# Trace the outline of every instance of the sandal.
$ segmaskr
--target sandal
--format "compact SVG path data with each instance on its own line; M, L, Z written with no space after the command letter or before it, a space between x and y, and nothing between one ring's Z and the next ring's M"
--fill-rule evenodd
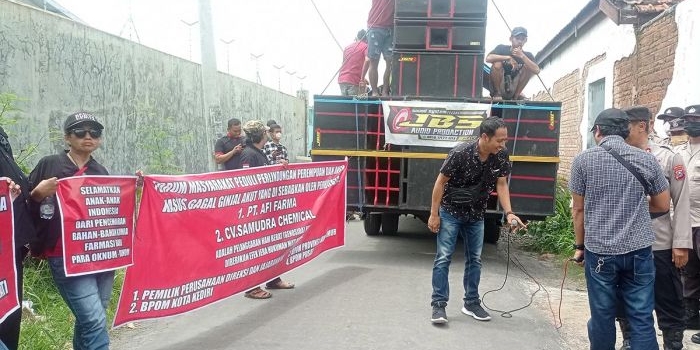
M266 284L266 288L269 289L292 289L296 286L292 283L286 282L280 280L276 282L271 284L270 283Z
M266 291L259 287L257 287L253 289L246 292L245 292L244 296L248 298L255 299L267 299L272 297L271 293Z

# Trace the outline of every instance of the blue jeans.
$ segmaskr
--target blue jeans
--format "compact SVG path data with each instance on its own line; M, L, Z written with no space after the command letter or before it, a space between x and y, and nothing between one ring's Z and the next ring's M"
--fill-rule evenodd
M440 227L437 237L437 250L433 268L432 281L433 290L431 305L445 307L449 298L449 281L448 276L452 255L455 249L458 236L462 236L464 243L465 264L463 280L463 284L465 291L464 303L467 305L480 304L478 289L481 271L481 254L483 246L484 232L484 221L469 221L457 219L440 207Z
M8 349L1 340L0 342L0 350L8 350Z
M655 268L651 246L621 255L601 255L585 250L584 263L591 315L588 325L588 333L591 350L615 350L616 335L615 320L617 308L618 294L621 298L631 330L631 348L637 350L658 350L653 314L654 302Z
M73 277L66 277L63 265L63 258L49 258L49 263L54 281L62 297L76 318L74 330L73 343L74 350L99 350L109 348L109 337L106 326L106 310L109 305L114 282L114 271L104 272Z

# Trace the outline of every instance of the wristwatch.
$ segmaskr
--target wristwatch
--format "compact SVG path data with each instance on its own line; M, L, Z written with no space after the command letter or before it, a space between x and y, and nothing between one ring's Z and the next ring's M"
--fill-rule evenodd
M574 243L573 246L574 249L577 250L583 250L585 249L585 245L583 244L578 244Z

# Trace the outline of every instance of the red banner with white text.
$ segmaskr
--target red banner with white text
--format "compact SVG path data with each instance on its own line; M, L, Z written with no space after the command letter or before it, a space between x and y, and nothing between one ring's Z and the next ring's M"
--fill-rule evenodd
M16 273L14 238L14 226L12 202L9 193L9 187L6 178L0 178L0 324L10 314L16 310L19 306L17 295Z
M116 326L132 321L170 316L193 310L259 285L310 261L324 251L344 245L347 161L334 161L270 166L195 175L171 176L145 176L143 195L139 209L135 242L134 266L128 267L114 323Z
M62 237L64 265L67 276L75 276L107 271L129 266L133 263L133 241L136 177L104 176L77 176L60 179L58 184L57 196L63 221L63 232Z

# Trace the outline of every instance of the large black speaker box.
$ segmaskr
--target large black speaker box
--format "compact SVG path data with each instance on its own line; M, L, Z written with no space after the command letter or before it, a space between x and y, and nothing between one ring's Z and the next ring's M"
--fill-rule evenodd
M429 52L413 52L395 51L393 55L391 92L395 96L420 96L463 97L480 98L482 94L483 67L483 53Z

